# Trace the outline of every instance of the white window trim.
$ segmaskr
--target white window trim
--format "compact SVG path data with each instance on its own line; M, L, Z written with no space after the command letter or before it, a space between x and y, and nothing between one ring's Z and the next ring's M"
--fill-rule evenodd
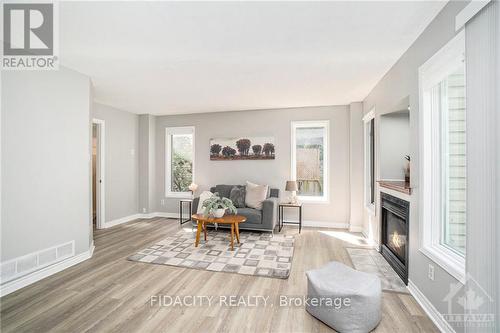
M363 155L364 153L364 176L363 180L364 184L364 190L363 194L364 198L364 205L366 209L371 215L375 215L376 209L375 203L376 199L372 204L368 199L368 193L370 184L368 182L368 174L370 171L370 163L368 163L369 157L369 149L367 149L368 137L366 131L366 126L370 124L371 120L375 119L375 108L373 107L363 118L363 122L364 150ZM375 194L376 193L376 189L374 189ZM374 184L375 187L375 181Z
M320 204L329 204L329 171L330 167L329 160L330 122L329 120L315 120L311 121L291 121L291 179L296 181L296 132L295 130L299 128L310 127L325 127L326 131L324 141L323 154L323 190L324 188L323 196L302 196L298 195L297 197L301 202Z
M193 166L192 178L192 182L195 182L195 126L185 126L181 127L166 127L165 130L165 197L170 198L191 198L191 192L172 192L171 188L171 136L174 134L192 134L193 140L192 139L193 151L193 158L192 162Z
M435 125L440 123L440 112L430 113L431 105L437 102L430 92L430 88L434 86L444 79L452 68L456 67L458 59L457 53L464 51L465 40L463 31L458 34L446 45L419 68L419 95L420 101L419 124L420 188L419 206L420 212L420 251L462 283L465 281L465 257L447 246L441 243L443 230L442 213L441 180L441 168L439 164L432 161L440 160L441 153L436 142L441 142L441 128Z

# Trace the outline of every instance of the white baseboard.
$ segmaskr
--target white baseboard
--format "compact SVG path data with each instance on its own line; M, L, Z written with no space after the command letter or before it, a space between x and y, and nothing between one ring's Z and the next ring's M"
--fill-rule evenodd
M441 314L432 304L418 288L410 279L408 282L408 289L412 295L423 309L425 312L438 328L441 332L448 333L455 333L455 331L447 321L446 321Z
M362 233L364 231L363 226L355 225L349 225L349 231L352 232Z
M148 219L158 217L168 218L172 218L179 219L179 213L157 212L152 213L144 214L136 214L128 216L118 219L104 223L104 228L108 228L114 226L128 222L138 219ZM328 228L349 229L349 224L347 223L332 222L326 221L320 221L302 220L302 227L315 227ZM294 222L298 223L298 220L289 220L289 222ZM188 218L187 214L184 218Z
M132 215L126 216L121 218L109 221L107 221L103 224L103 228L109 228L118 225L128 222L138 219L142 218L143 215L146 215L144 214L134 214Z
M57 273L77 264L82 262L92 257L94 247L93 242L88 251L86 251L78 255L74 256L52 265L46 267L23 276L14 280L8 282L4 284L0 285L0 298L22 288L41 280L47 277Z
M344 229L348 229L349 226L348 223L331 222L327 221L317 221L305 220L303 221L302 222L302 226L305 227L314 227L327 228ZM297 221L289 221L292 222L299 222Z
M177 219L179 218L179 214L178 213L156 212L151 212L153 213L148 213L142 214L140 213L127 216L117 219L110 221L105 222L103 226L103 228L108 228L125 223L139 219L149 219L159 217L169 218L173 218ZM187 214L184 218L188 218Z
M157 216L156 213L152 212L154 213L150 213L136 214L140 216L136 218L141 218L148 219L153 218ZM133 216L135 216L134 214Z
M179 218L179 214L177 213L158 212L157 212L154 213L154 217L174 218L177 219ZM186 218L188 218L187 214L185 217Z

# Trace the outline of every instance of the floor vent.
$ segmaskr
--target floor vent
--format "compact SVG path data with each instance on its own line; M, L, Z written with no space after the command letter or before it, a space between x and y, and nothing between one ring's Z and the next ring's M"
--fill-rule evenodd
M55 264L73 256L75 252L75 247L74 240L66 243L45 249L1 263L0 268L0 279L1 285L5 283L46 267Z

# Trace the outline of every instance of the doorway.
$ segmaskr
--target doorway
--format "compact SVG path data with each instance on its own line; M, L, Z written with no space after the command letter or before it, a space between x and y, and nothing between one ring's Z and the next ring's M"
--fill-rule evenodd
M94 229L100 229L104 228L105 218L104 171L104 154L105 124L104 120L97 119L93 119L92 124L92 223Z

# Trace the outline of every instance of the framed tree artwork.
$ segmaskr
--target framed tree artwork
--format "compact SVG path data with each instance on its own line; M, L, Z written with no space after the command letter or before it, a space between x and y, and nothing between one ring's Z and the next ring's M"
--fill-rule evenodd
M210 160L270 160L275 159L275 150L274 137L240 137L238 138L214 138L210 140Z

